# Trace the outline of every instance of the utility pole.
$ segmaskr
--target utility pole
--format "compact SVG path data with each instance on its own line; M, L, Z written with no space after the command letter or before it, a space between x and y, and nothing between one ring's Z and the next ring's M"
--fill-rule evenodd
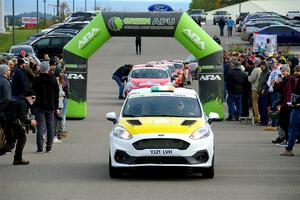
M85 0L85 13L87 10L87 0Z
M61 1L57 0L57 16L56 17L58 21L60 17L59 18L60 13L59 12L60 2Z
M96 11L96 0L94 2L94 11Z
M46 18L46 0L43 0L44 4L44 21L45 23L44 24L46 25L46 21L47 23Z
M5 26L4 19L4 0L0 0L0 33L5 33L5 28L4 24Z
M73 14L75 11L75 0L73 0L73 7L72 5L73 9Z
M12 36L13 34L12 43L14 46L15 42L15 5L13 4L15 4L14 0L12 0L12 13L13 11L12 15L13 13L12 25L13 29L12 27Z
M39 32L39 4L38 0L37 1L37 25L36 23L37 32Z

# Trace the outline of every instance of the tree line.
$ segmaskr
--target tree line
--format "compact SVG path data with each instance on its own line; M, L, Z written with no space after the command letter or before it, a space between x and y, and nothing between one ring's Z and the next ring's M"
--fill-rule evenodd
M189 6L189 11L193 9L204 9L206 11L214 10L217 9L240 3L247 1L249 0L208 0L192 0L192 1Z

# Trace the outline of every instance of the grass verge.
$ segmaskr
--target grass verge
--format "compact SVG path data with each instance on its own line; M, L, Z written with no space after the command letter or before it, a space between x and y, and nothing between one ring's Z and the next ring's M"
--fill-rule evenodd
M0 53L3 52L8 52L10 48L12 45L12 31L8 31L5 33L0 33ZM15 30L15 44L23 43L23 42L27 41L28 37L36 33L36 30Z

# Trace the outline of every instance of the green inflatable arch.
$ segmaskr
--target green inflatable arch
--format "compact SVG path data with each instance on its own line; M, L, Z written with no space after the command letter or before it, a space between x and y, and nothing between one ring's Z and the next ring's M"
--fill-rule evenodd
M87 114L87 68L88 58L109 39L114 36L135 36L138 34L142 36L157 37L174 37L180 43L198 59L200 67L199 74L199 94L203 104L206 113L213 111L219 113L222 119L224 117L223 104L223 95L222 47L215 42L208 34L191 19L187 13L177 12L103 12L98 15L83 29L68 43L64 46L64 60L70 83L71 93L68 105L67 118L84 118Z

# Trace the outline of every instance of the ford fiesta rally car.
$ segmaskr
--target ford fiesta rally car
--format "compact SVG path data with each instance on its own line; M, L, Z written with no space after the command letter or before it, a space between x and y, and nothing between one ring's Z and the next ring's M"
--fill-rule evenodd
M209 178L213 178L214 174L214 136L210 124L211 120L219 117L217 113L210 113L208 119L203 111L201 103L197 94L194 90L183 88L177 88L165 86L155 86L151 88L136 89L130 92L123 104L119 118L116 117L116 113L112 112L106 114L106 119L112 121L115 125L110 134L110 140L109 173L112 178L120 177L122 173L130 168L147 166L150 167L154 166L169 167L186 167L191 168L196 172L201 172L204 177Z

